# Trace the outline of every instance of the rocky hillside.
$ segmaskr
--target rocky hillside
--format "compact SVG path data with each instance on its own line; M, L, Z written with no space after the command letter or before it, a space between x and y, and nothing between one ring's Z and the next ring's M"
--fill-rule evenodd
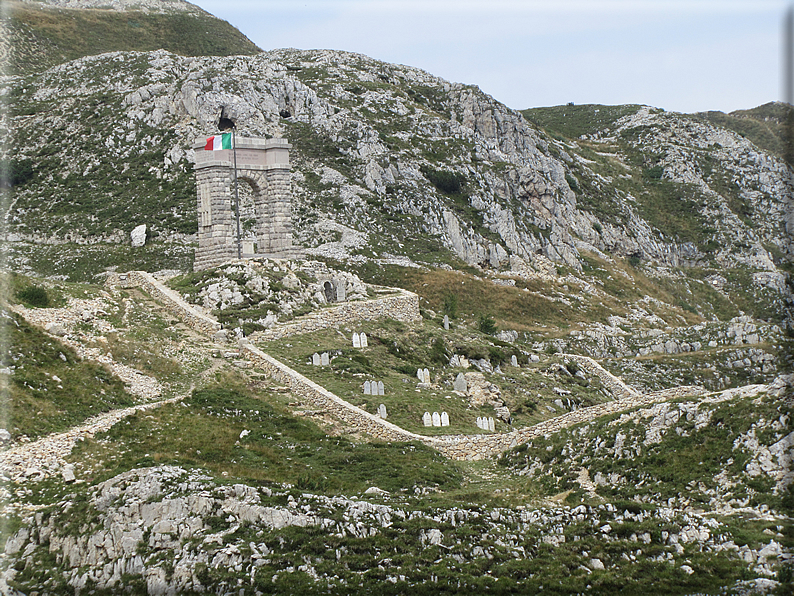
M16 347L3 355L1 378L13 388L0 457L0 540L0 592L9 594L92 592L111 595L124 589L134 594L322 594L553 593L660 593L789 594L792 584L791 374L762 384L705 395L685 391L660 403L632 408L539 435L494 461L450 461L421 443L376 442L270 379L232 345L221 346L195 333L159 302L139 290L66 283L28 285L17 279L0 320ZM473 417L493 404L464 405L445 378L462 368L463 350L484 369L477 375L510 404L517 426L555 418L562 409L609 401L588 369L543 352L503 372L484 368L508 345L457 320L449 332L430 318L407 327L388 320L360 323L372 340L367 350L349 348L350 325L259 345L296 367L317 347L333 349L333 361L324 371L306 362L302 370L342 396L343 386L374 374L388 381L389 420L403 425L403 412L415 419L420 409L442 407L452 413L456 432L474 433ZM293 279L311 285L303 267L273 263L234 277L239 283L257 279L273 293ZM243 289L216 278L201 278L195 302L225 294L233 303ZM460 348L454 359L439 361L436 337ZM432 367L432 383L416 383L416 364ZM50 426L43 429L41 412L61 414L47 417ZM63 399L78 388L81 400Z
M549 117L533 117L538 126L472 87L450 83L419 70L341 52L281 50L250 57L186 58L165 52L105 54L72 61L42 73L6 80L13 111L4 125L14 130L14 151L5 156L15 174L7 231L18 266L56 274L35 260L52 261L53 252L30 245L62 245L56 252L68 253L73 245L105 243L106 265L117 264L111 255L125 252L129 229L140 223L149 224L154 240L167 243L156 251L163 265L171 247L190 242L196 228L191 141L214 132L221 110L237 122L239 133L254 136L285 135L294 145L295 224L299 241L319 254L336 257L403 255L433 263L458 261L496 270L525 266L544 274L558 265L581 272L584 253L629 258L636 265L698 268L703 271L738 271L753 277L749 287L780 296L787 294L786 279L791 255L784 223L784 163L739 134L704 119L640 106L617 108L586 106L556 107L556 119L585 122L556 133Z
M0 386L7 397L0 424L0 593L160 594L553 593L791 593L792 573L792 244L779 103L733 114L676 114L645 106L562 106L515 112L473 87L445 81L426 72L340 51L259 51L233 31L219 50L203 35L173 35L225 26L184 1L53 0L16 3L5 22L18 70L2 78L1 128L12 142L1 148L4 224L0 250L9 269L0 282ZM242 136L285 137L292 143L295 237L308 257L298 262L256 260L190 273L197 226L192 143L216 132L221 115L233 120ZM321 317L331 309L321 279L342 280L356 310L401 286L418 294L419 313L409 321L364 318L302 329L301 317ZM319 405L250 354L253 346L359 410L353 420ZM454 441L504 441L499 460L448 460L422 440ZM112 271L147 269L170 286L158 298L133 285L100 285ZM225 327L205 334L162 300L171 293ZM425 437L417 442L380 442L356 420L376 420ZM449 426L425 427L424 412L445 412ZM131 245L130 231L146 225L145 245ZM374 399L365 387L376 379L386 388ZM364 349L350 341L360 331L370 339Z
M12 0L4 3L3 30L0 51L8 60L6 72L25 73L42 70L69 60L111 51L128 50L146 51L165 49L185 56L255 54L261 51L232 25L183 0Z

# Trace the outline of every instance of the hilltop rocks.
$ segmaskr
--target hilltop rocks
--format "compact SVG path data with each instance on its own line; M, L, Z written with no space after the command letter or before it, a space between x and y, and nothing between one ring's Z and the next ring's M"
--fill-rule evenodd
M45 120L81 122L81 98L99 93L117 115L117 125L97 140L95 153L65 154L61 174L76 173L98 188L108 181L94 178L102 163L113 162L121 169L130 165L129 152L140 144L162 148L162 157L135 167L159 184L177 183L180 191L191 172L192 142L214 128L221 108L243 134L256 137L282 136L302 131L294 147L295 233L300 242L325 257L360 259L377 245L374 238L385 235L399 249L407 232L433 236L468 264L497 269L522 261L524 267L547 275L549 260L581 270L580 251L643 256L644 260L675 266L697 263L708 257L697 244L662 235L640 216L633 197L628 196L591 161L579 155L577 146L550 139L520 115L472 87L447 82L420 70L342 52L280 50L249 56L201 58L177 56L161 51L144 54L117 53L75 60L44 74L19 79L23 102L32 111L17 123L21 128L42 127ZM727 265L739 263L755 268L754 282L782 293L788 292L763 243L782 246L780 227L783 166L736 135L707 124L643 108L590 140L610 144L622 133L644 135L635 148L665 147L665 177L698 186L709 199L709 217L719 222L719 238L728 240L716 258ZM61 216L36 198L64 181L55 178L26 185L8 222L18 238L48 237ZM759 230L749 229L710 185L705 173L695 167L705 137L722 146L712 154L720 167L736 179L743 198L754 211L765 215ZM432 145L440 168L466 180L463 211L429 181L423 152ZM153 234L169 239L195 209L194 197L180 196L180 204L154 215ZM92 223L75 216L68 221L71 239L115 238L117 223ZM614 218L591 212L575 179L592 187L599 202L617 201ZM36 141L19 149L20 156L31 156L60 139L21 135ZM354 232L316 245L329 232L329 222ZM315 157L309 147L330 147L342 162ZM642 175L623 156L616 154L630 178ZM37 111L38 105L55 97L61 99L56 110ZM156 131L173 130L176 136L166 138ZM686 138L686 148L680 149L677 138ZM393 217L383 218L380 205Z

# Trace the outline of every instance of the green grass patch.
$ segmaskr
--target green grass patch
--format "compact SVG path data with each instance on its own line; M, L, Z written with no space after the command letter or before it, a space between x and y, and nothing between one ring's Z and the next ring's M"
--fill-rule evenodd
M33 438L68 429L92 416L114 409L134 405L135 399L125 390L123 382L104 367L93 362L80 360L73 350L28 324L16 314L4 312L0 324L7 341L0 364L8 372L0 373L7 378L7 428L14 438L24 435Z
M205 468L220 476L224 472L235 478L251 482L290 483L302 490L336 494L360 493L373 485L391 492L412 491L414 486L450 488L460 483L462 477L455 464L447 461L434 451L419 444L407 443L358 443L343 437L328 436L311 421L293 417L268 390L245 385L240 378L225 377L223 383L196 390L185 402L136 415L117 425L98 440L85 442L74 452L74 458L97 462L96 473L105 478L136 467L166 463Z

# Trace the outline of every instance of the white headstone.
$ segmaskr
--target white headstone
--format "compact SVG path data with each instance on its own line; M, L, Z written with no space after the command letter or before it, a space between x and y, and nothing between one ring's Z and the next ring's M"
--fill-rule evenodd
M432 418L430 413L429 412L425 412L422 419L423 421L424 426L427 427L432 426Z
M312 356L312 364L315 366L320 366L321 364L321 358L319 354L315 352Z
M495 430L495 422L493 417L489 417L488 420L488 430L490 430L492 432L496 431Z
M423 369L419 368L418 370L417 368L417 377L420 383L424 383L424 373Z
M358 333L354 333L352 339L354 349L355 348L361 348L361 344L360 337Z
M384 404L380 404L378 410L379 415L382 419L386 419L387 418L387 414L386 407Z
M467 382L463 373L458 373L453 385L454 390L465 393L467 390Z
M481 429L482 429L482 419L481 417L477 417L476 422L477 427Z
M429 384L431 384L431 380L430 373L429 369L425 368L423 372L424 383Z
M441 416L441 427L445 427L449 426L449 417L447 413L442 411Z
M445 315L444 318L443 322L443 326L445 330L449 330L449 319L448 315Z
M346 281L343 279L334 279L334 285L336 290L337 302L344 302L346 299Z
M147 224L141 224L133 229L131 233L131 243L133 247L141 247L145 245L146 240Z
M441 425L441 420L440 416L438 412L434 412L432 415L432 425L435 427L440 427Z
M368 379L364 384L364 394L366 395L370 395L372 394L371 387L371 383Z
M377 386L378 395L383 397L384 393L384 384L382 381L378 381Z
M362 332L360 335L360 348L364 348L368 347L368 339L366 333Z
M328 352L324 352L321 356L321 365L325 366L329 365L330 361Z
M511 365L514 367L518 367L518 363L516 355L512 355L511 358Z

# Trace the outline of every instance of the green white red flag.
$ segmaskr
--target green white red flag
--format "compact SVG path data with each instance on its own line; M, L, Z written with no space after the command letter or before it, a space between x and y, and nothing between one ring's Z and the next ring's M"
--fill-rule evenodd
M204 150L211 150L232 149L232 133L225 133L208 138Z

